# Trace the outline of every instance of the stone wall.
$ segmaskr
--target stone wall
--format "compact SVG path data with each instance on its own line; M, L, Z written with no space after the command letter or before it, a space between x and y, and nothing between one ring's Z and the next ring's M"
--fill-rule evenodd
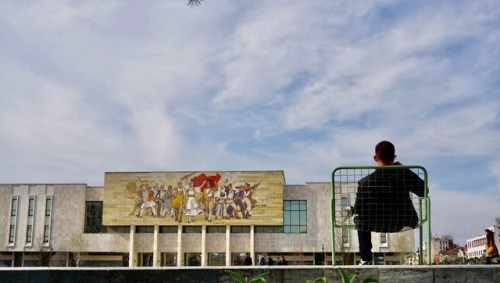
M330 266L326 268L289 266L251 267L244 268L240 267L220 268L209 267L203 268L75 268L0 268L0 282L8 283L15 282L90 282L95 283L124 282L201 282L205 283L238 282L224 271L231 270L249 278L253 277L264 272L270 272L266 277L266 282L277 283L303 283L323 276L327 277L327 282L341 282L339 268ZM478 282L491 283L500 281L500 265L457 266L417 266L413 267L403 266L383 266L363 267L349 266L341 267L349 274L357 275L355 282L360 282L367 277L376 277L382 282L403 282L408 283L417 282L421 283L455 282L459 283Z

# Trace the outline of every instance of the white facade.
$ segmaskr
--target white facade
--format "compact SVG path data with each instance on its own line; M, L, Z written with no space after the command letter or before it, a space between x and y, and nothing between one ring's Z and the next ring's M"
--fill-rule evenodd
M305 233L285 233L276 227L277 231L269 231L260 226L209 226L202 223L183 223L173 226L143 226L135 225L111 227L100 233L84 233L85 228L89 226L89 213L85 206L90 202L102 203L104 187L92 187L85 184L0 184L0 222L3 227L0 231L0 266L22 266L55 265L54 258L58 258L61 265L75 265L74 259L79 257L83 266L181 266L194 265L209 266L218 265L227 266L239 264L240 257L248 252L255 261L259 253L271 256L285 256L291 264L331 264L332 243L330 205L332 197L330 182L315 182L302 185L284 185L284 201L305 201L307 205L307 228ZM414 231L407 231L403 233L383 234L373 233L373 252L380 262L390 264L399 264L399 256L395 252L395 243L404 236L410 246L414 247ZM359 259L357 253L358 247L356 230L348 230L343 252L350 255L354 265ZM50 259L41 263L42 254ZM322 261L325 254L327 261Z

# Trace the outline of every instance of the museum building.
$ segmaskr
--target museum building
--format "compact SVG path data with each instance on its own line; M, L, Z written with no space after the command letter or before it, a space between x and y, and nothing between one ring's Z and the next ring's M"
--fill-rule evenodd
M104 186L89 186L85 184L0 184L0 222L3 227L0 231L0 267L68 266L105 267L227 266L242 265L247 254L253 258L253 265L258 265L259 254L274 259L284 257L290 265L332 265L332 221L331 212L332 182L308 182L302 185L286 185L283 171L200 171L193 172L105 172ZM414 234L411 230L399 233L372 233L372 239L375 264L400 264L401 247L397 245L402 235L410 248L415 246ZM357 234L355 230L336 231L336 264L354 264L359 263ZM337 206L346 206L354 202L356 183L352 183L342 195Z

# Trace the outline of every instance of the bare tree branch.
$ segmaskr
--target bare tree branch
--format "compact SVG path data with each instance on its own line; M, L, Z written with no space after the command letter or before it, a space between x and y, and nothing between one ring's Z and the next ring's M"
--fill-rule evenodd
M192 7L201 5L201 1L204 1L202 0L189 0L188 3L189 6L193 6Z

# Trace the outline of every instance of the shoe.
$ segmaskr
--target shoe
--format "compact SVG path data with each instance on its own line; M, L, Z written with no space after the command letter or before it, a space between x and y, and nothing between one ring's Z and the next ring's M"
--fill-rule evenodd
M366 265L372 265L372 262L370 261L365 261L361 260L359 264L358 263L359 266Z
M349 218L353 216L354 212L354 207L352 206L348 206L344 208L342 212L343 212L344 217L344 221L348 220Z

